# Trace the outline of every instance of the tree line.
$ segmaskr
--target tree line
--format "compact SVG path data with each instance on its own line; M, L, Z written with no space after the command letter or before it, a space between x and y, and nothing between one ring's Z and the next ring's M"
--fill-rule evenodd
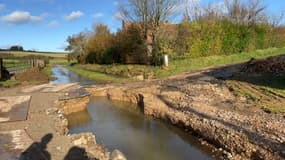
M285 47L285 28L282 24L283 14L274 16L266 11L266 7L261 0L244 1L240 0L225 0L223 3L203 5L196 1L186 0L128 0L127 4L121 4L119 8L121 18L123 22L123 27L115 33L111 33L109 27L103 24L95 24L92 31L85 31L75 35L69 36L67 40L68 44L66 50L74 53L69 55L69 59L76 59L80 64L93 63L104 64L123 63L162 65L162 56L167 53L171 58L180 57L197 57L215 55L225 55L245 52L272 47ZM183 18L178 24L173 22L178 16Z

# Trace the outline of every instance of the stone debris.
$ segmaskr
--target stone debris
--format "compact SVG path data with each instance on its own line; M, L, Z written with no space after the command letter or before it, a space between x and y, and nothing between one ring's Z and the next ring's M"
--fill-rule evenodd
M76 146L86 149L87 154L88 152L88 157L90 157L90 159L95 158L95 159L106 160L110 160L110 154L107 150L102 147L102 145L96 143L96 140L95 135L94 135L91 133L79 133L81 134L77 134L68 136L73 144Z
M116 149L111 153L111 160L127 160L126 156L120 151Z

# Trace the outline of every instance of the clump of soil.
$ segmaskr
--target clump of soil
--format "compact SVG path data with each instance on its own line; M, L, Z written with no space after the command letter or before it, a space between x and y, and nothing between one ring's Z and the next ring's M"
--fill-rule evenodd
M40 69L36 67L33 68L28 70L22 73L18 74L15 76L16 80L23 82L28 81L28 82L31 81L43 82L47 82L53 79L50 77L45 73L40 71Z
M258 60L253 58L248 62L246 63L244 67L241 71L242 73L259 74L266 74L279 75L285 73L285 55L280 55L282 56L277 56L271 57L264 59Z

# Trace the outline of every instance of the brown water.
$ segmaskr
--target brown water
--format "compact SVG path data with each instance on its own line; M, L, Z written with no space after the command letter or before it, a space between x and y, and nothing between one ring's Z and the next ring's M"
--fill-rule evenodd
M135 105L115 101L111 102L105 98L93 97L88 106L88 110L80 113L73 114L68 117L69 123L70 133L93 132L96 136L97 143L104 144L109 150L117 149L121 150L129 160L203 160L212 159L210 149L201 145L196 138L178 128L160 121L146 118Z

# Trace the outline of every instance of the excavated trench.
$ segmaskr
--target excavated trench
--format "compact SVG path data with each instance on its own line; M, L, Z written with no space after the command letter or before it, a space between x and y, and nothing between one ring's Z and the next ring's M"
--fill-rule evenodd
M104 145L109 150L118 149L124 153L128 159L134 159L141 160L139 159L171 160L175 159L179 160L186 159L212 159L216 155L211 151L211 147L204 145L202 145L198 138L195 137L181 129L167 123L147 117L143 114L144 110L143 106L143 97L139 96L132 101L130 97L126 98L131 100L128 102L116 101L116 99L108 100L113 98L103 95L101 95L106 97L90 97L90 102L88 103L87 110L70 114L67 117L69 124L69 132L72 134L76 133L91 132L96 136L97 142ZM86 83L86 79L77 75L78 79L73 80L75 73L71 72L72 76L65 76L70 75L68 70L59 66L55 66L53 70L53 75L56 76L58 82L63 83L75 82L76 81L82 84ZM138 102L141 107L138 107Z

